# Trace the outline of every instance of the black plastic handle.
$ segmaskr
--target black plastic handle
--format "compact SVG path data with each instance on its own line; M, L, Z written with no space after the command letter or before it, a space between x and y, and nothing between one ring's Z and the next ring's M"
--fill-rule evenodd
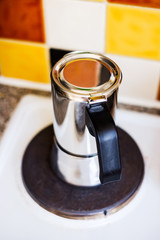
M119 150L118 137L115 124L113 119L111 115L105 102L101 103L95 103L88 106L90 107L86 107L86 124L89 130L90 134L92 134L96 139L97 149L99 161L100 169L100 181L102 184L115 181L120 180L121 170L121 166Z

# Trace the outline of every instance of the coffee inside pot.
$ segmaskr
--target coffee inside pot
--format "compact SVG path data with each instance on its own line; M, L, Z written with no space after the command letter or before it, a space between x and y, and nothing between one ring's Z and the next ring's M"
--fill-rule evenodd
M121 175L121 166L117 130L114 121L117 93L118 88L121 82L121 72L119 68L111 59L99 54L84 52L73 52L66 55L59 61L55 65L52 70L51 76L53 107L53 117L54 139L55 143L52 151L55 157L51 160L53 170L63 180L71 184L79 186L94 186L99 184L103 184L119 180Z

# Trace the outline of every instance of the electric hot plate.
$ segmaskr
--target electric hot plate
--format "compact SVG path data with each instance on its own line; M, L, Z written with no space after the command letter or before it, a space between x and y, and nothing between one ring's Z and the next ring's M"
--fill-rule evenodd
M73 218L90 218L108 215L117 211L128 203L135 195L142 181L144 172L144 164L142 155L136 143L130 135L119 127L117 128L119 139L119 144L122 168L121 180L119 181L93 187L80 187L74 186L63 181L53 172L50 162L50 155L51 151L54 146L53 137L54 137L53 126L51 125L37 134L29 144L23 157L22 166L22 171L23 181L26 188L31 197L42 207L53 213L64 217Z

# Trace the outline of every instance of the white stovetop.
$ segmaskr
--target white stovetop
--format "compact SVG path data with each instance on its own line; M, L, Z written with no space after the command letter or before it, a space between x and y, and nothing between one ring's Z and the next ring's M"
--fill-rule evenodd
M85 240L90 239L94 240L101 239L113 240L117 238L120 240L130 240L141 239L148 240L152 239L156 240L160 240L160 117L136 112L120 110L117 111L117 124L129 132L132 137L136 140L143 154L145 163L145 174L144 179L139 191L131 202L125 207L118 212L105 218L96 220L71 220L59 217L47 211L41 207L29 196L24 187L21 178L21 163L23 154L27 145L35 134L52 122L52 104L51 99L33 96L25 96L22 100L13 115L0 144L0 239L5 240L30 240L35 239L42 240L64 239L77 240L81 239Z

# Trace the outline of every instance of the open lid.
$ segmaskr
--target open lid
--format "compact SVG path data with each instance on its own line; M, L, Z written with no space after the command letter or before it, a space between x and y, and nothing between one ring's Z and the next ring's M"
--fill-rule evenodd
M75 51L77 52L72 52L66 55L56 63L52 70L51 74L52 82L57 86L61 93L68 97L70 99L75 99L81 101L88 101L88 99L95 98L109 97L119 86L122 77L121 72L119 68L116 63L115 63L110 59L102 55L93 53L85 52L79 52Z

